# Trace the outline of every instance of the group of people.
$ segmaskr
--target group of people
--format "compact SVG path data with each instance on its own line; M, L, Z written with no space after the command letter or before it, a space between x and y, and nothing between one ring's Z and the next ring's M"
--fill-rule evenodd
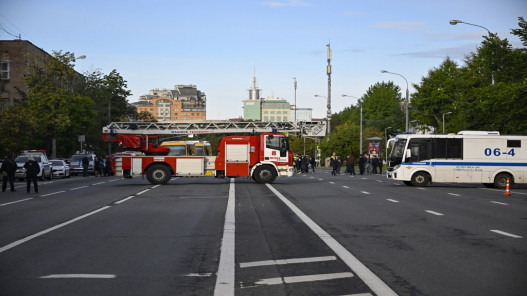
M295 172L300 173L309 173L309 168L311 167L313 173L315 172L316 162L315 158L313 156L309 157L306 155L295 155L294 158L294 162Z
M382 167L383 165L382 160L379 155L375 154L370 155L366 153L360 157L358 161L359 171L360 175L369 174L382 174ZM340 174L340 169L342 165L342 159L336 155L335 151L330 160L330 165L332 168L332 175L336 175ZM345 174L355 175L355 169L356 161L353 155L347 155L345 162L346 168Z
M15 175L17 169L17 165L15 161L11 158L9 154L6 154L0 168L0 173L1 171L3 181L2 184L2 192L5 192L7 188L8 181L12 192L16 191L14 187L14 183ZM38 189L37 176L40 172L40 166L36 160L30 155L27 161L23 166L26 170L27 193L30 193L31 183L35 184L34 185L34 191L38 194Z
M94 159L93 163L94 171L94 175L95 177L102 176L111 176L112 174L111 162L109 157L107 154L105 158L95 156ZM87 156L84 156L82 160L83 170L83 176L86 177L87 175L88 170L89 166L89 160Z
M6 191L8 183L12 192L16 191L14 187L14 182L17 165L15 161L11 158L9 154L6 154L0 168L0 173L2 176L2 192ZM33 183L35 193L38 193L38 189L37 176L40 172L40 165L30 154L27 161L23 166L26 170L27 193L29 193L31 188L31 183ZM109 156L104 157L94 157L94 176L111 176L112 172L110 160ZM89 165L89 160L86 156L82 159L83 170L83 174L86 178Z

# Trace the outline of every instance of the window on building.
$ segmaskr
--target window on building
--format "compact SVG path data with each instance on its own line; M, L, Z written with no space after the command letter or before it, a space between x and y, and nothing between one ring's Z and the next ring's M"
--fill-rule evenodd
M5 61L0 61L0 80L9 80L10 78L10 61L7 61L3 60Z

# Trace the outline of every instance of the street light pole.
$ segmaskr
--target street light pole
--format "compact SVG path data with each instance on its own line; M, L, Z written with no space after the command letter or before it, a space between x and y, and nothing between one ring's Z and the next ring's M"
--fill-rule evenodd
M464 22L460 20L450 20L449 24L450 23L452 25L456 25L459 23L461 23L473 26L479 27L485 29L488 33L489 38L492 34L490 30L483 26L466 22ZM491 70L491 82L493 86L495 84L494 77L492 69ZM491 61L491 67L492 65L492 59Z
M327 46L327 59L328 65L327 65L328 85L327 108L327 133L329 136L331 129L330 130L331 117L331 67L331 50L329 42L326 46Z
M297 95L296 97L297 91L297 82L296 77L292 78L294 79L294 90L295 90L294 94L295 108L294 112L295 120L295 124L297 121L297 106L296 99Z
M362 150L363 134L363 125L362 127L363 119L363 112L362 104L360 104L360 130L359 149L359 153L360 157L362 154ZM342 97L350 97L359 100L359 98L354 96L343 94L342 93ZM358 100L357 103L359 104Z
M445 115L450 114L453 112L447 112L442 114L443 130L443 135L445 132Z
M384 70L381 70L381 73L387 73L397 75L402 77L406 82L407 87L406 88L405 107L405 119L406 117L405 124L405 132L408 132L409 130L409 114L408 110L409 106L409 88L407 79L402 75L400 74Z

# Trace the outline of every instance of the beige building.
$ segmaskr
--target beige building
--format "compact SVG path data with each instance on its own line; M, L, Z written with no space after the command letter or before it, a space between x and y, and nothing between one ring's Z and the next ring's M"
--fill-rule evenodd
M141 96L138 102L131 104L137 107L137 112L146 111L150 113L159 121L202 121L206 120L206 96L203 92L199 91L195 85L177 85L172 89L156 89L150 90L149 94Z

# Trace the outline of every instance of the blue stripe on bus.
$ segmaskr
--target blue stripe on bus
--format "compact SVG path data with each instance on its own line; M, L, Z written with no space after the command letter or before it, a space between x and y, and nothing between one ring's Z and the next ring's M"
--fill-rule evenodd
M514 167L527 166L527 163L516 163L496 162L405 162L407 163L402 163L402 165L424 165L445 166L506 166L512 166Z

